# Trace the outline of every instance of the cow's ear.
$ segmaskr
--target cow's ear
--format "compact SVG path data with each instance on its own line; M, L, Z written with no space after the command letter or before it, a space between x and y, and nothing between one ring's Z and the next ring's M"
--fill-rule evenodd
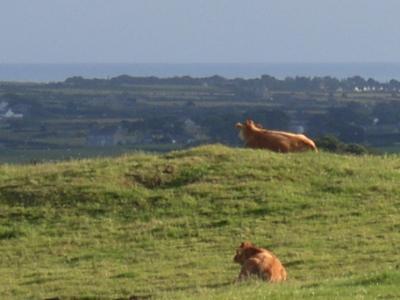
M243 128L243 124L239 122L235 124L235 127L238 128Z
M240 248L246 248L251 247L254 245L249 241L245 241L241 243Z
M251 125L252 121L251 119L247 119L246 121L246 125Z

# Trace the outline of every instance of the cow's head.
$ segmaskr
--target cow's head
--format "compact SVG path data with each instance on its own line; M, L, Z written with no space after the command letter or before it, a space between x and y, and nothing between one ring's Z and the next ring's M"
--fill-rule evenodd
M244 126L245 125L239 122L235 124L235 127L239 129L242 129Z
M250 257L256 253L259 252L257 248L250 242L248 241L244 241L246 242L242 242L240 246L237 248L236 253L236 254L233 259L236 263L242 264Z
M239 123L241 122L236 123L235 127L239 129L239 137L240 139L245 141L246 139L245 137L247 136L249 131L259 130L258 124L254 123L254 121L250 119L248 119L243 123ZM260 124L261 128L263 127Z
M241 122L236 123L235 127L239 129L249 128L258 127L262 128L262 125L260 124L256 124L253 120L249 119L248 119L243 123L239 123Z

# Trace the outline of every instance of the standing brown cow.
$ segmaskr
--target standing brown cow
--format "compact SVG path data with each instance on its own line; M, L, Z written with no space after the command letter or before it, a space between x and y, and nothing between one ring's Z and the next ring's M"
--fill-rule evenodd
M270 130L265 129L260 126L255 124L253 120L247 120L244 124L240 123L236 123L236 128L240 129L239 135L246 145L251 148L268 149L272 151L285 153L292 152L299 152L311 150L318 152L316 145L313 141L302 134L296 134L287 132Z

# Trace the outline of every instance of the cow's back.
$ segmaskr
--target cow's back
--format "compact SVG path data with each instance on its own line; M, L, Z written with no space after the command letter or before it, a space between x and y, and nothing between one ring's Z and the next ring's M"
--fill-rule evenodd
M277 152L281 152L285 153L290 151L291 145L290 140L286 137L278 134L265 132L260 132L254 131L256 132L251 132L248 136L246 140L246 145L249 147L259 149L268 149Z

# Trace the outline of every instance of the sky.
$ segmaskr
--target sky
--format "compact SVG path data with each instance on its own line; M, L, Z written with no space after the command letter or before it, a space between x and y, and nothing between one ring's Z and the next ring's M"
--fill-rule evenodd
M400 0L394 0L239 0L46 0L0 0L0 63L285 63L360 62L400 62Z

